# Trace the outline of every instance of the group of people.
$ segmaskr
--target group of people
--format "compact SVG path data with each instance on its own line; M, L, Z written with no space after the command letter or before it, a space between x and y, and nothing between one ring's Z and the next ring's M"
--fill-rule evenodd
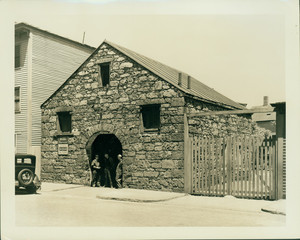
M95 157L91 163L92 176L91 187L95 186L96 187L104 186L114 188L112 187L118 188L122 188L122 180L123 168L122 155L120 154L117 155L117 159L115 162L114 160L108 153L104 153L104 158L100 159L98 153Z

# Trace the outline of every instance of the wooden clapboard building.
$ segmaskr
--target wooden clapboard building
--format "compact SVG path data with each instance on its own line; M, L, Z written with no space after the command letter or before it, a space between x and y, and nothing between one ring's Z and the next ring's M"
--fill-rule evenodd
M36 154L39 163L40 156L41 136L41 113L40 106L65 80L94 50L94 48L35 27L24 23L19 23L15 25L15 152L20 153L27 153Z

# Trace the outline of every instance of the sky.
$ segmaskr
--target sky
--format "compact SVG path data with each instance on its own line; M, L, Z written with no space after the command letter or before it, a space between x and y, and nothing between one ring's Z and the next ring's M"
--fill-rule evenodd
M247 107L262 105L264 96L268 96L270 103L286 100L285 88L286 32L284 7L287 1L270 0L251 1L217 1L120 1L108 0L104 1L88 0L64 0L46 1L13 1L9 6L13 11L13 15L9 18L15 22L25 22L29 24L76 41L82 42L85 33L84 43L96 47L100 45L104 39L108 40L161 62L186 73L233 100L242 103L248 103Z

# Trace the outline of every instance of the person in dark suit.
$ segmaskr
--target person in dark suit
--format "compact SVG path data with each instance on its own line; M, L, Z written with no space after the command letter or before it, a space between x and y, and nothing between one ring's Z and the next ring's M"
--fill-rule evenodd
M110 154L106 153L104 155L104 169L105 185L106 187L110 187L113 188L113 184L111 176L111 173L113 169L113 159L108 155Z
M118 164L116 168L116 174L115 179L117 187L118 188L122 188L123 171L123 166L122 155L120 154L119 153L117 157L118 161Z
M92 177L91 186L92 188L94 184L96 188L97 187L100 185L100 171L101 167L100 166L99 155L95 155L95 159L93 160L91 164L92 172Z

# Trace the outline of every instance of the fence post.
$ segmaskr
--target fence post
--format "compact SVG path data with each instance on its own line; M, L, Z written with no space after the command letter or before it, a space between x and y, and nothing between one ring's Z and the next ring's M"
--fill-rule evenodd
M191 146L189 136L189 132L187 115L188 114L184 113L184 192L187 193L191 193L192 191L192 167L191 150Z
M227 194L230 195L231 195L231 184L232 180L231 165L231 137L229 137L227 141L226 154L226 161L225 161L227 165L227 178L228 176L227 191L228 191Z
M226 156L227 152L226 151L227 139L225 138L223 138L222 141L223 142L222 147L222 151L223 157L222 161L223 167L223 194L225 197L226 193L226 183L228 180L226 177Z
M276 165L277 159L277 142L275 137L273 135L272 140L272 199L276 199L277 197L277 181L276 183L277 175L277 169Z
M278 138L277 141L277 158L276 156L277 163L276 161L277 169L276 173L277 175L277 194L276 199L282 199L283 197L283 138Z

